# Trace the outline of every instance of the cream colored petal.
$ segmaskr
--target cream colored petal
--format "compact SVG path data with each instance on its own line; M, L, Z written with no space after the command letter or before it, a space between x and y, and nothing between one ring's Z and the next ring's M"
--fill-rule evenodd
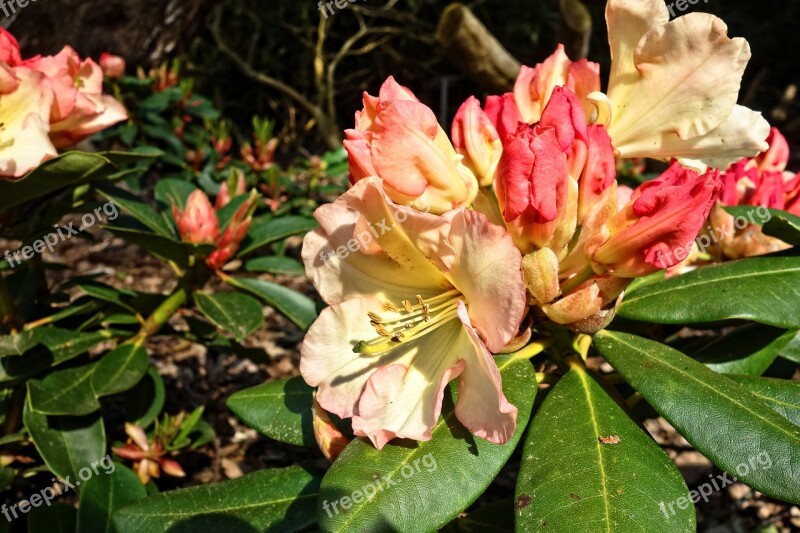
M343 418L352 417L356 412L358 401L371 374L381 367L396 364L409 365L420 346L415 341L396 345L394 349L371 355L353 352L353 348L361 341L368 341L378 337L367 313L384 313L382 302L375 298L358 298L325 308L309 330L301 346L300 372L309 385L319 388L317 400L324 409ZM436 335L425 335L424 337L436 337Z
M704 136L683 141L672 135L664 136L661 149L664 158L680 157L681 163L688 167L704 169L708 167L726 169L733 163L743 158L753 157L768 148L766 140L770 130L770 126L760 113L737 105L728 119L716 129Z
M736 102L743 72L750 57L749 45L743 38L727 38L727 25L718 18L704 13L692 13L652 29L643 37L636 50L634 60L640 75L615 81L609 88L609 97L612 103L612 114L609 132L615 147L620 153L629 153L629 145L654 144L664 133L673 133L683 140L708 133L723 123L731 114Z
M307 274L325 302L329 304L339 303L346 299L361 296L372 295L388 299L398 296L402 299L414 299L417 294L427 298L451 287L442 273L430 264L413 270L413 265L399 263L379 248L376 254L375 247L379 235L387 230L388 226L384 223L371 225L360 223L364 220L358 212L338 200L334 203L321 206L314 214L321 227L307 234L303 242L302 257Z
M456 252L456 259L451 272L454 285L466 298L470 319L491 352L499 352L516 334L526 308L526 294L522 271L522 258L511 237L503 227L493 224L481 213L475 211L461 210L452 216L452 229L448 238Z
M627 87L638 78L639 74L634 64L634 54L637 46L642 37L652 28L665 24L669 21L669 12L663 0L608 0L606 7L606 18L612 62L609 83L609 87L614 87L618 89Z

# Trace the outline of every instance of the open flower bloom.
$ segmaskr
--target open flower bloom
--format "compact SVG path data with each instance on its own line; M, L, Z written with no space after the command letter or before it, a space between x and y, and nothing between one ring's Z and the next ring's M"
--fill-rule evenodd
M439 214L472 202L479 190L476 176L465 166L430 108L419 102L413 94L390 77L384 82L377 98L364 93L364 109L356 114L356 129L347 129L344 144L349 156L350 178L352 183L370 176L378 176L383 180L386 192L393 201L403 204L420 203L429 207L431 212Z
M768 123L757 113L736 104L743 72L750 57L749 44L742 38L728 38L726 24L720 19L707 13L689 13L671 21L666 4L660 0L609 0L605 9L612 60L607 99L604 103L609 133L620 158L647 157L660 159L681 158L721 169L742 157L752 156L766 148L765 139L769 132Z
M92 59L81 60L77 53L67 45L58 55L45 57L39 56L24 61L23 66L46 75L55 96L50 116L50 135L54 145L59 148L68 148L78 143L91 135L123 120L127 119L127 114L122 104L112 97L103 94L103 71Z
M56 149L50 141L48 119L53 99L47 80L40 74L19 66L12 71L3 69L4 65L0 64L0 70L8 76L8 83L1 84L10 91L0 91L0 168L0 179L15 179L21 177L44 161L57 155Z
M618 158L681 159L685 164L700 168L707 166L723 168L743 157L751 157L765 149L769 125L757 112L736 104L743 72L750 57L749 45L743 38L727 38L727 27L723 21L708 13L690 13L670 21L669 12L663 0L608 0L606 10L606 17L612 61L607 94L600 92L599 66L586 61L570 62L560 45L553 55L535 68L523 67L514 88L514 102L523 121L530 124L537 121L557 85L567 87L577 95L589 121L606 126ZM490 113L498 130L500 118L510 122L513 112L502 107L503 115Z
M609 218L596 233L589 238L585 246L585 251L595 271L600 274L610 273L618 277L629 278L644 276L676 264L686 257L688 251L682 258L676 250L690 250L693 242L703 225L722 188L718 170L711 170L701 175L675 162L658 178L644 183L633 192L630 202L617 213ZM613 202L616 198L616 190L608 198Z
M301 374L311 386L319 387L317 399L323 408L343 418L352 418L354 434L367 437L380 449L394 437L428 440L441 411L444 386L458 376L459 388L456 416L473 434L495 443L505 443L515 432L517 409L506 400L501 387L501 379L491 353L499 351L515 336L526 307L520 255L507 232L477 212L459 208L439 217L393 203L376 177L361 180L334 203L320 207L314 214L321 227L306 236L302 251L307 273L328 305L310 329L301 347Z

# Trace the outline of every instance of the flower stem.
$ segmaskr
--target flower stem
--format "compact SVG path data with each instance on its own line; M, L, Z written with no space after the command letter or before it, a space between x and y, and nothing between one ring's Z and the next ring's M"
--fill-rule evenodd
M146 319L138 334L130 339L126 344L139 344L148 338L156 334L161 328L180 308L186 301L188 297L188 290L182 282L176 291L160 304L158 308Z

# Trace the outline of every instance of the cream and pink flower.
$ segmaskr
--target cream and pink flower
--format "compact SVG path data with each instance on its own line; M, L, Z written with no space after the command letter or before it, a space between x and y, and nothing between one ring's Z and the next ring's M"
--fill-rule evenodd
M527 305L521 271L521 256L505 229L489 222L483 214L465 209L453 209L441 217L393 203L379 178L364 178L332 204L322 206L314 213L321 227L305 237L303 254L306 270L324 301L329 305L311 327L301 347L301 372L308 384L319 388L317 399L323 408L343 418L351 418L355 435L368 437L379 449L394 437L428 440L441 411L444 386L458 376L460 380L456 417L474 434L495 443L505 442L514 434L517 410L503 395L500 375L491 354L500 351L515 335Z
M431 110L416 99L413 93L390 77L384 82L377 97L364 93L364 109L356 114L356 129L347 129L344 144L349 156L350 176L352 184L371 175L383 179L385 190L392 200L400 204L421 203L435 213L442 213L471 203L478 191L478 182L473 172L462 163L462 156L458 154Z
M91 135L127 119L127 113L123 105L113 97L103 94L103 72L100 66L91 59L82 60L71 47L67 46L55 56L39 56L23 61L24 66L41 73L49 80L54 96L53 106L50 115L50 135L54 145L59 148L67 148L73 146Z

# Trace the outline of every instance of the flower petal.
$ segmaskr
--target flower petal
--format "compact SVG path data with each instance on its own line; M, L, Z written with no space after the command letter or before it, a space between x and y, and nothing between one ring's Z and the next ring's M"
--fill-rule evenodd
M704 135L721 125L730 115L736 103L743 73L750 56L748 41L741 38L727 38L727 27L721 19L705 13L691 13L665 24L651 28L642 38L635 51L633 59L637 73L630 72L624 77L618 77L610 83L608 95L612 103L612 113L609 133L619 154L631 158L629 145L657 145L663 133L674 133L682 140Z
M455 412L460 422L475 435L496 444L504 444L514 435L518 409L508 401L503 392L500 373L493 358L471 327L470 318L463 303L459 303L458 315L463 324L473 350L464 350L464 368L459 378L459 392Z
M452 217L449 239L457 255L451 271L454 284L467 300L470 318L491 352L499 352L516 334L526 308L526 292L521 270L522 258L509 233L502 227L491 223L482 213L462 209Z

